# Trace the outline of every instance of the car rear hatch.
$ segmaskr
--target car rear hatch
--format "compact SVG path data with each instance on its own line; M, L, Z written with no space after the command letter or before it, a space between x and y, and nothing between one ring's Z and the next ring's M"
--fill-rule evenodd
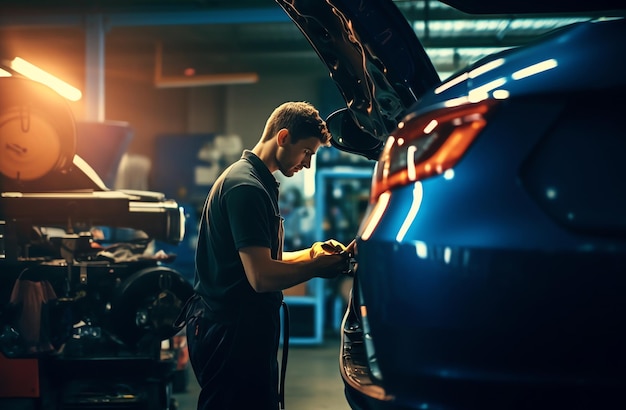
M359 133L359 138L365 138L371 141L360 143L379 148L385 138L394 130L408 109L429 89L440 82L439 76L412 28L396 6L389 0L364 0L356 2L349 0L331 0L322 2L315 0L276 0L304 34L328 69L331 77L344 98L353 120L364 133Z

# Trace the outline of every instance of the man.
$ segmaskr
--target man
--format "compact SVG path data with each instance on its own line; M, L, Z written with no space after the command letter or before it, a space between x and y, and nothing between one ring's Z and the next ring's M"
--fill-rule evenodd
M201 388L198 403L198 410L239 409L277 409L279 403L277 354L279 345L280 323L279 311L282 301L282 290L316 277L333 278L348 270L346 255L326 254L319 242L310 248L295 252L282 252L282 219L278 206L278 183L272 173L279 171L288 178L310 165L312 157L321 145L329 145L330 136L325 123L311 104L304 102L287 102L276 108L268 119L261 138L251 151L246 150L238 161L225 170L212 187L204 205L196 251L195 295L190 302L187 318L187 333L191 364Z

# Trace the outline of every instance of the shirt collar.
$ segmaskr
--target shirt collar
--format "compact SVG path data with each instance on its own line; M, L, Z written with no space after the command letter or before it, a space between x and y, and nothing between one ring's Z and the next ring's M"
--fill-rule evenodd
M265 163L255 154L250 150L244 150L241 158L246 160L250 162L253 166L255 170L259 173L259 176L264 184L269 187L273 187L277 190L280 185Z

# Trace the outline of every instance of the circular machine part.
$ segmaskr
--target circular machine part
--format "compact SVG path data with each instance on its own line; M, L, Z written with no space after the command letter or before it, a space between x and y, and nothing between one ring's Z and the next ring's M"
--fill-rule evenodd
M68 103L63 97L46 85L25 78L13 77L0 77L0 174L13 180L26 181L38 179L54 170L62 170L71 166L76 149L76 132L74 118Z
M114 335L129 346L135 346L145 342L160 341L175 335L178 331L173 326L174 322L187 300L193 293L193 287L178 271L162 266L157 266L143 269L134 273L124 280L116 291L111 308L111 325Z

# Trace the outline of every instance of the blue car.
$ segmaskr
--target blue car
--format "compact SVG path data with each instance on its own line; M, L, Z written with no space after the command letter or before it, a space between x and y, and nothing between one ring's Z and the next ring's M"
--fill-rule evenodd
M356 268L350 302L342 322L340 364L347 400L353 409L626 409L626 125L626 25L623 2L600 1L593 4L565 4L608 17L575 23L555 30L533 42L488 56L441 81L418 38L393 1L386 0L278 1L327 66L347 105L327 118L336 148L376 160L369 208L356 235ZM499 13L556 12L563 2L469 2L461 0L448 2L462 11Z

